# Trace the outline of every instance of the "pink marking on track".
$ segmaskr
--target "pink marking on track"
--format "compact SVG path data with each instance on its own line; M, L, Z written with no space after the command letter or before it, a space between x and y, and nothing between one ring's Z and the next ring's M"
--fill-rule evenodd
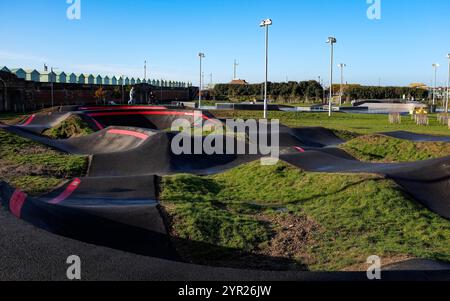
M95 106L91 107L80 107L79 110L83 111L90 110L94 110L92 111L99 110L118 110L122 109L129 110L167 110L167 107L157 106L118 106L104 107Z
M104 128L96 119L92 118L92 120L95 124L99 130L103 130Z
M50 204L58 204L62 202L72 195L73 192L78 188L81 183L81 180L77 178L75 179L74 179L60 195L48 202Z
M305 151L303 148L299 147L294 147L296 150L302 153L306 152Z
M182 112L172 112L164 111L166 112L156 111L132 111L128 112L104 112L92 113L86 114L90 117L114 116L120 116L141 115L159 115L168 116L172 115L177 116L194 116L195 114L196 113ZM202 114L201 118L205 120L214 121L218 124L221 124L220 121L217 121Z
M20 125L22 126L27 126L35 119L36 115L32 115L22 124Z
M141 139L141 140L145 140L149 138L150 137L146 134L138 132L126 130L125 130L112 129L107 131L108 134L112 134L123 135L132 136Z
M21 212L24 204L27 197L27 195L21 191L17 189L17 191L16 189L11 197L9 204L10 211L11 211L13 215L20 219L21 217Z

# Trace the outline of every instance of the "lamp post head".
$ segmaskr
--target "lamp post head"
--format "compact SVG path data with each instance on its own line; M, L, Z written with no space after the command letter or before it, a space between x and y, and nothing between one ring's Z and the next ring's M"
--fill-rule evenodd
M337 39L334 37L329 37L327 41L328 42L326 43L333 44L337 43Z
M347 65L342 63L338 65L338 67L343 68L347 67Z
M267 19L263 20L260 24L260 27L264 27L272 25L273 23L272 19Z
M204 53L200 53L197 55L201 58L205 58L205 54Z
M450 54L449 55L448 53L447 58L450 59Z
M440 67L440 64L436 63L432 65L435 69L436 68Z

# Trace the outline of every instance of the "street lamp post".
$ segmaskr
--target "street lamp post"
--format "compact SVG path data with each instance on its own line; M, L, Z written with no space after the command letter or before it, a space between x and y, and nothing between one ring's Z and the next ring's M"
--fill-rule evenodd
M329 43L331 47L331 52L330 71L330 86L329 105L329 117L331 117L332 113L332 109L333 89L332 90L333 83L333 74L334 54L334 44L337 43L337 39L334 37L329 37L327 41L327 43Z
M343 63L342 63L337 66L339 67L341 71L340 94L340 101L339 105L342 106L342 101L344 92L343 88L344 82L344 68L348 66L347 65Z
M434 68L434 83L433 98L432 103L434 107L435 105L436 99L437 83L437 69L441 66L437 63L436 63L431 66Z
M449 105L450 91L450 54L448 54L447 57L449 61L449 70L447 82L447 95L445 109L445 113L448 114Z
M260 23L260 27L264 27L266 35L265 36L265 74L264 95L264 119L267 119L268 103L267 95L268 81L268 57L269 51L268 53L269 45L269 28L273 23L271 19L265 19Z
M125 102L124 87L124 76L122 73L121 78L121 88L122 92L121 90L122 94L122 104L126 103Z
M203 80L202 63L202 59L205 58L205 54L203 53L199 53L198 56L199 56L200 64L200 77L199 94L199 109L201 108L202 96L202 84Z
M59 68L51 67L50 70L51 70L50 74L51 86L51 106L54 107L54 82L56 79L54 81L54 70L58 69Z

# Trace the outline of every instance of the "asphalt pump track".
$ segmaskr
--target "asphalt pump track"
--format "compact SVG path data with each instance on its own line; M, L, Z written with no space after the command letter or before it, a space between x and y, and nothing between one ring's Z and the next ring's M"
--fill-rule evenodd
M31 197L4 182L0 184L0 199L4 209L0 211L0 239L2 258L0 265L0 280L64 280L64 261L68 254L76 254L86 259L84 279L89 280L299 280L312 281L335 280L367 280L366 273L329 273L256 271L198 266L182 262L171 242L158 202L158 182L160 176L181 173L204 175L220 173L237 166L260 159L262 155L234 155L220 154L174 155L170 145L176 134L167 130L175 119L183 118L193 125L199 122L191 110L171 110L164 107L133 106L99 107L65 107L55 112L33 114L14 126L0 124L2 129L67 153L89 155L89 169L86 177L74 179L50 193L39 198ZM382 175L393 180L417 201L444 218L450 219L450 157L410 163L391 164L362 163L335 146L344 142L331 131L323 128L289 128L282 125L279 131L280 159L306 171L338 173L372 173ZM450 280L450 269L448 265L427 261L415 260L388 267L383 276L383 280ZM52 140L40 134L72 115L80 116L97 132L87 136L62 140ZM386 135L417 141L445 141L450 138L395 132ZM238 142L236 137L225 137L224 145ZM199 117L205 121L213 118L207 112ZM251 146L245 141L246 149Z

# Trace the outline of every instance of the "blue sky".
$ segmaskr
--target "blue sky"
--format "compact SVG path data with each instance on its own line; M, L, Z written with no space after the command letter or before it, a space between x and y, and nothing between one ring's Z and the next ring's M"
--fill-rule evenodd
M258 25L263 18L273 18L274 24L270 29L270 81L317 79L318 75L328 79L329 47L325 42L328 35L335 35L338 40L335 51L336 64L343 62L347 64L346 80L353 83L378 84L380 77L382 85L407 85L412 82L430 83L434 77L431 65L436 62L440 62L439 80L443 85L446 80L447 68L446 54L450 52L450 41L448 37L450 26L450 0L381 0L381 20L368 20L366 12L369 6L365 0L155 0L81 0L81 20L68 20L66 16L67 0L0 0L0 65L25 67L42 69L44 62L65 71L135 76L143 77L143 63L146 58L149 63L149 77L188 81L198 84L198 51L206 52L204 64L205 81L209 83L209 74L213 73L213 82L228 82L233 77L233 59L239 60L238 76L251 82L262 82L264 75L264 32Z

